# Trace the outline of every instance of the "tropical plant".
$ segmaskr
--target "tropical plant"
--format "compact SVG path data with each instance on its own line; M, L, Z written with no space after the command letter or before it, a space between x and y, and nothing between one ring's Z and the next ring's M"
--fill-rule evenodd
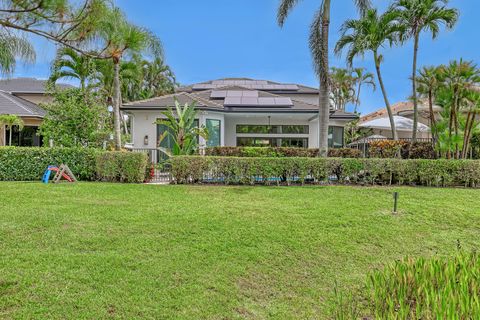
M412 80L412 94L414 109L413 122L414 120L412 140L415 142L417 137L418 119L418 109L417 84L416 80L417 72L417 61L420 36L422 32L427 31L431 33L433 40L437 37L439 33L441 25L445 25L449 29L453 28L458 19L458 10L446 8L449 0L395 0L392 7L393 11L397 14L398 21L403 27L401 37L403 41L413 38L414 44Z
M55 82L60 79L64 78L71 79L75 79L79 81L81 90L86 89L87 82L93 79L95 68L95 62L92 58L82 54L69 47L64 47L57 50L56 57L52 64L52 68L51 72L50 81Z
M383 56L379 54L379 49L386 44L391 45L397 41L400 29L395 20L396 16L390 11L378 16L377 9L369 9L361 18L356 20L352 19L345 22L341 29L342 36L337 43L334 51L339 55L344 48L348 47L347 56L346 56L348 64L352 65L354 57L362 56L367 52L372 52L373 54L377 75L384 99L390 122L393 137L394 141L398 139L396 128L391 107L381 73L381 64L383 61Z
M158 138L159 149L168 155L190 155L194 153L198 146L198 136L208 140L208 131L204 126L198 127L195 125L196 111L195 104L189 104L187 103L183 106L175 99L175 111L170 108L166 111L162 113L165 117L165 119L161 119L156 122L156 124L163 125L167 128ZM172 140L172 144L170 151L160 147L161 142L168 137Z
M115 146L116 150L120 150L122 146L121 137L121 115L120 108L122 103L121 92L121 82L120 69L122 58L126 56L141 53L151 53L155 57L160 57L163 55L161 43L159 39L147 29L134 25L128 22L124 14L120 9L113 7L97 24L98 29L95 35L105 43L105 47L104 51L106 56L111 58L113 65L113 94L112 98L114 118L114 128Z
M436 126L436 119L434 109L434 103L438 90L440 86L441 78L440 71L438 67L423 67L419 72L417 79L417 91L420 97L427 99L429 108L429 115L430 125L433 141L433 145L435 145L438 139L437 134L435 130Z
M17 59L23 60L26 62L34 62L36 56L35 51L33 47L28 40L14 33L3 30L0 30L0 73L5 75L9 75L13 73L16 65Z
M330 91L329 60L329 30L330 22L331 0L323 0L319 9L315 15L310 28L309 44L313 59L315 71L320 80L319 97L319 114L318 118L319 136L319 157L328 157L328 137L330 106ZM277 13L277 20L279 25L283 26L288 16L294 7L298 4L299 0L281 0ZM370 5L370 0L354 0L354 2L361 12L365 11Z
M353 75L355 82L357 86L356 93L357 95L355 101L354 113L358 113L358 108L360 105L360 98L361 90L364 85L370 85L374 92L376 89L375 79L373 74L369 72L366 72L365 68L354 68L353 71Z
M345 110L347 103L351 102L355 102L356 93L355 90L355 80L352 73L349 69L339 68L332 67L330 73L331 85L330 83L332 101L335 109L340 110Z
M16 115L3 114L5 115L0 115L0 125L5 127L6 130L9 130L9 146L13 145L12 144L12 135L13 129L16 125L20 131L23 130L24 125L24 121L19 117Z

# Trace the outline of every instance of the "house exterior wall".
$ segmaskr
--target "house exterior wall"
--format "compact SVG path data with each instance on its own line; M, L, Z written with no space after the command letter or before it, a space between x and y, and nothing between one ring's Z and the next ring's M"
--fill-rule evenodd
M41 104L51 103L53 101L53 97L49 95L41 94L25 94L15 93L14 95L18 97L31 102L38 105Z
M268 124L268 116L270 116L270 125L309 125L309 134L280 134L268 135L268 137L275 138L289 137L294 138L308 138L308 148L318 148L318 120L311 114L225 114L217 112L205 111L199 111L198 116L200 126L206 126L207 119L221 120L220 139L222 146L237 146L237 137L258 137L260 134L236 134L236 125L263 125ZM130 111L132 136L131 141L134 148L144 148L148 149L157 147L157 127L155 123L156 120L164 117L159 109L154 111ZM332 119L329 126L335 126L344 127L348 120L336 120ZM206 142L203 138L199 138L199 143L201 147L206 146ZM148 136L148 143L145 145L145 136Z

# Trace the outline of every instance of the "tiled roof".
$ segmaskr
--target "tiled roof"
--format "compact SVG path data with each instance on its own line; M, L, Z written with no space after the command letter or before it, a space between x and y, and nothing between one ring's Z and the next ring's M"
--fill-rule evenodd
M41 80L33 78L14 78L8 79L0 80L0 90L13 93L40 93L42 94L46 92L46 86L48 82L47 80ZM62 88L70 88L74 86L67 84L57 84L57 87Z
M391 106L392 111L394 115L407 116L413 112L413 102L409 101L399 102ZM374 119L387 117L388 115L386 108L383 108L376 111L361 117L359 122L360 124ZM420 100L418 108L420 112L428 112L428 106ZM437 106L434 106L434 111L436 112L441 108Z
M35 104L21 98L15 96L7 92L0 91L0 114L11 114L21 116L39 117L42 118L45 116L46 112Z

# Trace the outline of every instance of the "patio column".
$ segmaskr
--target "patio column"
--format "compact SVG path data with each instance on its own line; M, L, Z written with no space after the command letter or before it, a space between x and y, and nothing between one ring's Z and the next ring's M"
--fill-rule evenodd
M5 126L0 126L0 146L5 146Z

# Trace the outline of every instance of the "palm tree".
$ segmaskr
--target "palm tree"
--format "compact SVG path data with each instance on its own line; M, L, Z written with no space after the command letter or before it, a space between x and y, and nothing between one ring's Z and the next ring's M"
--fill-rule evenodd
M178 101L179 100L175 100L175 111L169 109L162 113L166 119L162 119L155 122L158 124L163 125L167 128L158 140L159 145L168 135L172 140L172 146L170 151L159 147L162 151L168 155L189 155L194 153L198 145L197 140L199 136L205 139L208 139L208 130L204 127L196 127L195 122L196 114L195 103L190 105L187 103L182 107Z
M160 40L148 30L129 23L123 13L118 8L114 8L99 22L97 36L105 42L105 55L112 58L113 66L113 94L112 99L113 103L114 119L115 146L116 150L120 150L122 146L121 139L121 119L120 108L122 103L121 92L121 87L120 66L122 59L125 55L147 52L151 52L156 57L161 57L163 54Z
M465 108L467 113L467 116L465 124L464 137L463 146L461 154L461 158L466 158L468 153L472 136L478 124L477 118L480 113L480 93L474 90L470 90L466 95L466 104Z
M142 99L146 99L157 96L173 93L177 82L174 74L170 67L163 62L165 61L161 58L157 58L152 61L142 61Z
M8 129L9 131L9 146L13 145L12 144L12 137L13 127L17 125L20 131L24 128L24 124L23 120L19 117L15 115L11 115L5 114L7 115L0 115L0 125L5 127L7 131Z
M10 75L14 72L16 65L17 59L23 60L26 62L34 62L36 57L35 51L33 47L28 40L13 33L2 30L0 33L0 73L6 75Z
M436 121L434 112L433 107L436 94L441 82L440 77L440 72L438 67L423 67L419 72L417 79L417 91L420 96L425 97L428 101L429 111L430 125L433 141L433 145L435 146L438 139L437 134L435 130L436 126Z
M309 44L312 55L316 73L320 80L319 91L319 114L318 118L319 148L319 157L328 157L328 136L330 108L330 96L329 57L329 43L328 45L329 35L331 0L322 0L321 5L314 18L310 28ZM278 25L283 26L290 12L298 4L299 0L281 0L277 13ZM370 6L370 0L354 0L354 2L362 12Z
M376 90L376 86L374 76L371 72L366 72L365 68L354 68L353 71L353 76L355 81L357 85L357 96L355 100L355 104L354 113L358 113L358 108L360 104L360 99L361 89L363 85L367 85L371 86L374 91Z
M347 58L348 65L352 65L354 57L362 56L369 51L373 53L377 76L382 92L389 118L392 132L392 139L398 140L393 114L381 73L381 64L383 60L383 56L379 54L379 49L386 44L392 44L396 42L398 38L399 28L395 21L395 14L389 11L379 16L376 9L369 9L359 20L347 20L343 25L341 29L342 36L336 44L335 51L338 55L346 47L348 47Z
M79 81L82 91L86 88L87 81L91 79L94 72L95 63L91 58L79 53L73 49L68 47L58 49L57 54L52 66L52 73L49 81L55 82L60 79L63 78L75 79Z
M352 72L348 69L338 68L332 67L330 72L331 84L330 86L333 103L336 109L345 110L347 103L355 101L355 80L352 75Z
M414 42L413 65L412 76L412 86L414 110L414 122L412 139L414 143L417 137L418 119L418 101L416 85L417 65L417 59L418 55L420 34L424 31L430 32L434 40L438 36L440 27L443 23L449 29L453 27L458 19L459 12L455 9L447 9L448 0L395 0L392 7L398 16L399 23L404 27L402 37L402 41L413 38Z

